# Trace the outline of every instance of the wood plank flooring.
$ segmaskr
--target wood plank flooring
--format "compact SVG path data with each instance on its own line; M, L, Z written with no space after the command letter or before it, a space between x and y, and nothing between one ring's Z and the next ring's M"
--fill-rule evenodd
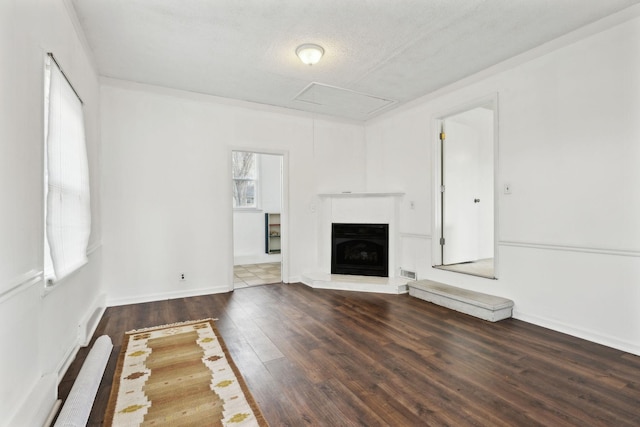
M96 399L88 426L101 426L123 332L128 330L208 317L218 318L217 324L232 356L269 423L274 426L640 426L640 357L602 346L512 319L491 323L449 310L406 295L386 295L312 289L300 284L277 284L239 289L228 293L108 308L99 325L95 335L109 334L113 341L114 349ZM88 351L82 348L59 387L61 399L66 397Z

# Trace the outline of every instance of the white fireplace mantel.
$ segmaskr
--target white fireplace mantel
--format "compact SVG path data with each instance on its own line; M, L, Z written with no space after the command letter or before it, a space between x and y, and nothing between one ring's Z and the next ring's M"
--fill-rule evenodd
M398 293L406 291L406 280L398 277L397 258L399 233L398 228L400 200L405 193L398 191L388 191L384 192L343 192L318 194L320 201L318 213L318 258L316 270L303 273L303 282L313 287L392 293ZM357 276L331 275L331 223L385 223L389 225L388 278Z

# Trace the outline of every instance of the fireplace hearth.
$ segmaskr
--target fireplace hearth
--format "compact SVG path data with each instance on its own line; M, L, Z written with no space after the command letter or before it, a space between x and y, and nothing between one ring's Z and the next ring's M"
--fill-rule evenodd
M388 277L389 224L332 223L332 231L331 274L337 274Z

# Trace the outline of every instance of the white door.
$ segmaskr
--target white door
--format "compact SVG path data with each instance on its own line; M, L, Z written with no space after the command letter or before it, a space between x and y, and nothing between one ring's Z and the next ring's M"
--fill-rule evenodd
M442 226L444 242L442 254L442 265L448 265L479 260L479 243L480 205L482 201L479 196L480 176L480 143L477 130L452 118L444 120L444 139L442 143L442 181L444 185L443 199Z

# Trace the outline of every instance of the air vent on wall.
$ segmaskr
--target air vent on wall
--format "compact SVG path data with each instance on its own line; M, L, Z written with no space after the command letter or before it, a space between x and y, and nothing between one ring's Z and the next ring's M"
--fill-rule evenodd
M413 280L417 280L417 273L413 271L407 270L401 268L400 271L400 276L404 278L407 278Z
M321 113L332 115L337 115L358 120L365 120L397 103L397 101L370 95L350 90L313 82L296 95L293 101L300 102L307 104L305 109Z

